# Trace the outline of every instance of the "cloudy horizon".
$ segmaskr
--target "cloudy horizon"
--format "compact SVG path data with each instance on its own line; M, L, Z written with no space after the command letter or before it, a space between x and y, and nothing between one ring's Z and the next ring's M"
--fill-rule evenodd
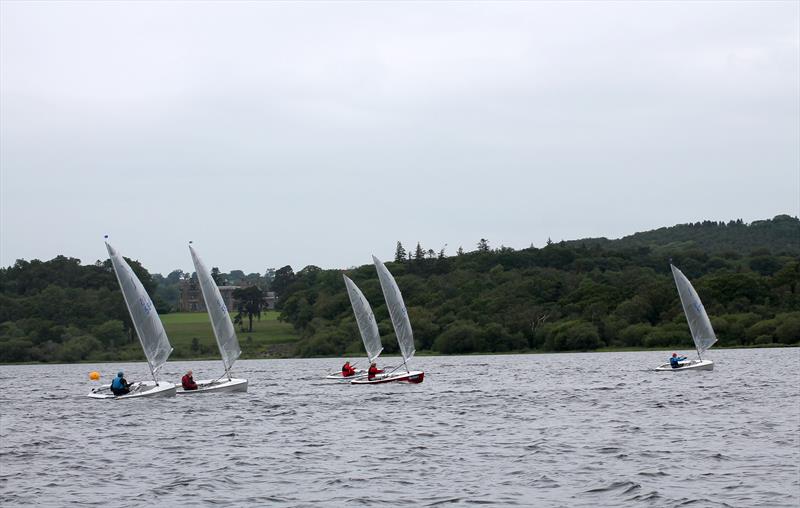
M686 222L741 219L747 222L800 213L800 9L798 2L420 3L0 2L0 267L19 259L46 259L62 254L90 263L106 257L103 234L125 255L162 274L191 267L187 244L192 239L208 266L262 273L270 266L341 268L369 263L371 254L391 260L397 240L409 251L419 242L427 249L473 250L480 238L518 249L547 242L601 236L612 238Z

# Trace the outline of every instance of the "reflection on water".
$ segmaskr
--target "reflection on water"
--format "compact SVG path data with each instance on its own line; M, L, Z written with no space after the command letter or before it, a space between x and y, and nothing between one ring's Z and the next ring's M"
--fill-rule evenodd
M106 382L123 366L129 380L147 379L147 364L0 366L0 505L78 505L176 505L187 502L209 505L377 505L432 506L458 504L565 506L743 506L797 506L800 501L800 385L797 370L799 348L760 350L714 350L708 355L717 362L714 372L656 373L649 370L665 360L664 352L415 358L412 366L427 371L424 384L351 386L321 379L343 362L335 359L240 361L234 374L251 380L248 393L149 400L99 401L85 397L91 387L87 372L98 369ZM221 362L177 362L166 365L164 375L176 383L188 367L203 379L220 374Z

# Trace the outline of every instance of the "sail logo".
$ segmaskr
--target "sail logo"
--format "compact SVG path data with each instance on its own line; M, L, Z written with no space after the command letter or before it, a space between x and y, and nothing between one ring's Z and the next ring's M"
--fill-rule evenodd
M152 302L148 299L147 299L140 295L139 299L139 303L145 315L150 313L152 309Z
M701 311L703 307L701 302L698 300L693 303L693 306L696 311L699 312Z

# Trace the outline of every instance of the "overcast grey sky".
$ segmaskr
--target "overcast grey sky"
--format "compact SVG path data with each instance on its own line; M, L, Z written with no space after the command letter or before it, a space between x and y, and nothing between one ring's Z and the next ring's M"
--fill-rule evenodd
M615 237L687 221L769 218L779 213L800 214L800 2L393 3L163 2L1 2L0 7L0 265L9 266L18 258L78 257L87 263L106 258L104 233L121 252L159 273L192 267L187 242L191 239L208 265L251 272L290 264L297 270L310 263L328 268L367 264L371 254L391 260L397 240L407 246L473 250L479 238L516 248L590 236Z

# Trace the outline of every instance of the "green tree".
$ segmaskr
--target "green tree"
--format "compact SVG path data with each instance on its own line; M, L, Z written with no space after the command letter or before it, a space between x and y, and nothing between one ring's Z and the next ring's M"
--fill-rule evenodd
M776 273L782 266L780 262L776 257L769 255L762 255L751 258L749 262L749 266L752 270L764 275L770 276Z
M474 323L465 321L456 323L447 328L434 342L434 349L444 354L461 354L485 350L481 331Z
M236 289L233 293L233 297L236 301L237 310L239 315L243 317L246 316L249 321L249 326L248 331L253 332L252 326L254 316L260 319L263 306L263 293L258 287L254 286L249 287Z
M33 343L29 339L23 338L12 338L5 341L0 341L0 362L23 362L31 359L31 352L33 348Z
M598 332L596 326L590 323L578 320L572 320L553 325L548 337L545 341L545 349L558 351L571 350L590 350L595 349L600 346L600 341Z
M398 241L396 247L395 255L394 260L397 263L402 263L406 261L406 255L407 255L406 251L402 245L400 241Z
M176 269L169 273L166 279L167 283L172 284L177 284L183 279L184 273L182 270Z
M112 347L116 344L120 344L124 343L126 339L124 327L122 321L116 320L109 320L92 328L91 333L106 346L110 346Z
M275 277L276 271L274 268L267 268L263 277L264 283L264 291L271 291L272 283Z
M231 270L228 275L228 282L233 285L239 285L245 280L246 276L242 270Z
M786 344L795 344L800 342L800 312L794 312L777 316L779 319L779 324L776 326L774 334L776 339L781 343Z
M420 243L418 242L415 250L414 257L415 261L421 261L423 260L425 256L425 252Z
M649 301L641 295L634 295L633 297L620 303L614 311L614 314L620 317L631 324L649 322L650 317L653 313L653 308Z
M212 267L211 274L211 276L217 286L221 286L225 285L224 279L223 278L218 267Z
M786 286L789 290L790 294L795 295L797 292L798 281L800 281L800 262L794 260L787 263L775 273L772 280L773 286L778 287Z
M275 271L275 276L272 282L272 289L280 299L287 296L289 287L296 281L296 277L291 266L287 265Z

